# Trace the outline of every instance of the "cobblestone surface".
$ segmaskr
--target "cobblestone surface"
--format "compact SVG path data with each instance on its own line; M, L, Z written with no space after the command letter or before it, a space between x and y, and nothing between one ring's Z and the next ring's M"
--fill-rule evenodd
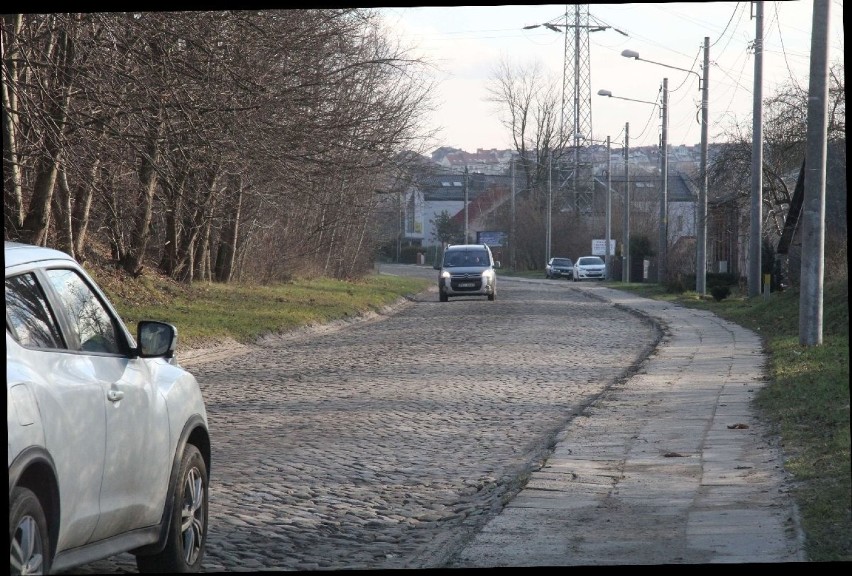
M328 329L272 336L232 357L217 357L190 367L200 381L207 405L213 444L208 548L203 566L208 571L381 569L442 567L523 485L532 471L539 468L553 447L560 430L584 412L584 408L645 358L662 335L657 328L641 317L569 288L565 280L533 284L502 282L495 302L480 298L457 298L441 304L434 289L420 294L389 315ZM126 554L75 569L79 574L136 572L133 556Z

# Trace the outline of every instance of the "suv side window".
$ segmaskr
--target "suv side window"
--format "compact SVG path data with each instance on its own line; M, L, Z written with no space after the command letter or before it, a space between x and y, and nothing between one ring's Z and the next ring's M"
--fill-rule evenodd
M65 348L57 322L41 288L32 273L27 273L5 279L5 295L7 320L14 336L21 346L39 348Z
M124 352L122 344L112 317L98 297L76 271L66 269L45 270L46 276L62 301L72 328L77 335L81 351L119 354Z

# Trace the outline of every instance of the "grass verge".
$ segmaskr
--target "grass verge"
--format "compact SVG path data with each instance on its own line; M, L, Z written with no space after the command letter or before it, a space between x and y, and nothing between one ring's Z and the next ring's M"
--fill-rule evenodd
M264 334L281 332L300 327L355 317L365 313L378 311L404 297L421 291L432 283L425 280L384 275L372 275L359 281L347 282L323 278L295 280L291 282L265 286L198 282L188 286L151 274L134 279L115 269L88 269L110 298L130 330L135 335L136 323L143 319L168 321L179 328L179 348L193 348L231 339L241 343L251 343Z

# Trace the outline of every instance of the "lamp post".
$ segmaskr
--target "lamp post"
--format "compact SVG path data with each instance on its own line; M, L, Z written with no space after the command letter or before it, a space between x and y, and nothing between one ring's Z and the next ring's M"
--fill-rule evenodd
M666 278L667 246L668 241L667 222L667 212L668 152L667 134L668 118L668 79L664 77L662 88L662 100L661 113L662 121L661 144L661 176L662 180L660 206L659 242L660 250L658 269L658 283L663 284ZM597 95L658 106L656 102L641 100L613 95L609 90L600 89Z
M696 232L697 236L696 249L696 292L702 296L706 294L706 257L707 235L706 229L707 213L707 163L708 131L709 73L709 37L705 37L703 48L704 63L703 70L703 78L695 71L645 59L640 58L639 53L628 49L622 51L622 56L693 74L699 77L699 89L702 93L701 114L701 144L699 204L696 220Z
M624 196L623 237L623 262L622 277L624 283L630 283L630 252L629 248L630 242L630 217L629 167L629 122L625 122L624 158L625 186Z
M609 134L607 138L607 181L606 208L606 224L605 247L605 276L607 281L610 281L611 251L611 182L611 142Z

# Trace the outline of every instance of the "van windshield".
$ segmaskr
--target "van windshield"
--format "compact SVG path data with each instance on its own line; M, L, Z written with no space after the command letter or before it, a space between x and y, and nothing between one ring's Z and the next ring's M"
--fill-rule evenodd
M472 267L481 266L488 266L490 264L487 252L483 250L459 250L447 252L444 257L444 267L463 267L468 266Z

